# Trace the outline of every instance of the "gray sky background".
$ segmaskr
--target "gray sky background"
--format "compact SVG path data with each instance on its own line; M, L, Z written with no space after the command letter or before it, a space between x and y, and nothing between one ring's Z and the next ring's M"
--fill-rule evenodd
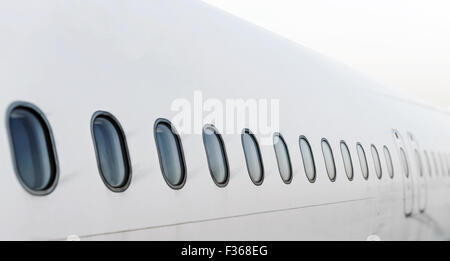
M208 3L246 20L336 59L352 67L389 86L402 89L418 100L446 109L450 108L450 0L379 0L375 1L361 0L210 0L203 0Z

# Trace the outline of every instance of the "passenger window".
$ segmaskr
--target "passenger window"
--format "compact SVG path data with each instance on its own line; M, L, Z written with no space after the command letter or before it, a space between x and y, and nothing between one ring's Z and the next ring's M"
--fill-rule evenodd
M213 125L206 125L203 129L203 140L207 158L210 173L214 181L219 187L223 187L227 184L229 177L229 169L227 157L225 147L223 140L221 136Z
M98 167L101 177L105 185L111 190L115 192L122 192L128 187L131 180L131 167L125 135L120 125L120 124L114 116L106 112L96 112L93 116L91 126Z
M374 163L376 175L378 179L381 179L382 177L382 169L379 155L378 151L375 146L376 145L371 145L371 150L372 156Z
M336 170L334 156L332 150L332 149L329 143L326 139L322 139L321 145L325 163L326 168L329 178L331 181L335 181L336 179Z
M432 170L431 163L429 155L427 151L424 151L425 159L427 167L428 174L431 178L432 174Z
M282 179L284 183L288 184L291 182L292 178L292 169L289 152L286 143L284 139L280 133L274 133L273 138L274 148L278 166L279 171Z
M346 143L343 141L341 141L340 145L344 166L346 173L347 176L350 181L353 180L353 165L350 152L348 147Z
M394 170L393 166L392 159L389 149L388 150L387 146L384 146L383 151L384 149L384 154L387 167L388 173L391 179L394 177Z
M186 179L186 166L183 151L181 140L174 126L167 119L157 119L154 126L154 132L160 165L163 176L167 184L174 189L180 189L184 186Z
M305 136L300 136L299 141L299 145L301 153L303 163L306 175L308 179L311 183L315 182L316 176L316 171L314 158L311 147L308 141Z
M369 173L368 164L365 152L361 144L362 143L357 143L357 151L360 163L361 170L363 175L363 178L367 180L369 176Z
M30 193L36 195L45 195L51 193L56 186L59 173L57 157L51 130L47 120L44 115L38 108L30 103L14 103L9 107L7 117L7 128L9 133L11 151L16 174L22 186Z
M409 175L409 169L406 153L404 149L402 148L399 149L400 153L400 158L402 167L405 173L405 175L408 179Z
M254 184L258 186L263 183L264 175L264 169L262 161L262 158L258 142L257 142L256 138L253 134L249 129L244 129L241 135L242 144L244 152L247 168L250 178Z

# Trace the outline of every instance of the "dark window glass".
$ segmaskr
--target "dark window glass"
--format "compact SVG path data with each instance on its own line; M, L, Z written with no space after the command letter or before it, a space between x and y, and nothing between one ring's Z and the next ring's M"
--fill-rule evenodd
M11 147L16 173L23 187L29 192L38 195L44 195L50 193L56 185L58 174L58 164L53 139L50 128L43 114L35 106L25 103L16 103L10 106L8 114L8 127Z
M288 149L284 139L280 133L274 133L273 138L274 148L279 170L282 180L286 183L290 183L292 179L292 168Z
M299 145L302 157L302 159L305 171L307 177L310 182L314 182L316 178L316 171L314 158L312 150L310 145L308 141L305 136L300 136L299 141Z
M254 135L248 129L244 129L241 135L242 144L244 152L246 162L249 175L252 181L256 185L261 185L263 181L264 174L264 170L262 160L260 149L257 141Z
M92 124L92 132L96 153L99 171L103 181L108 188L115 192L120 192L125 190L128 186L131 180L131 167L125 135L118 121L110 114L106 112L96 112L93 117Z
M377 175L378 179L381 179L382 177L382 170L381 163L378 151L375 146L376 145L371 145L371 150L372 156L374 163L376 175Z
M344 166L348 179L351 180L353 179L353 163L351 157L350 151L347 145L344 141L341 141L340 145Z
M155 123L155 130L154 130L160 164L162 173L168 185L175 189L181 188L184 184L186 177L186 170L184 158L181 141L173 125L168 120L162 119L158 119Z
M369 176L368 162L367 161L366 155L364 149L360 143L357 143L357 150L358 156L360 163L361 170L363 175L363 178L367 180Z
M383 151L384 149L384 154L386 162L388 173L391 179L394 177L394 170L393 166L392 159L389 149L388 150L387 146L384 146Z
M329 178L331 181L335 181L336 179L336 170L334 156L332 150L332 149L329 143L326 139L322 139L321 145L324 159L325 164L326 168Z
M207 157L208 164L211 175L215 183L220 187L225 186L228 181L229 174L229 170L227 157L225 147L223 140L221 136L213 125L206 125L203 129L203 140L206 153Z

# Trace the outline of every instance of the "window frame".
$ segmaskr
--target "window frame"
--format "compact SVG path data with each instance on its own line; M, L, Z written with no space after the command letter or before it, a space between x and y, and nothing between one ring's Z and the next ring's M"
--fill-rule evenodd
M337 178L337 169L334 154L333 150L330 143L329 142L326 138L322 138L321 141L321 147L323 159L324 159L325 167L327 174L331 182L335 182ZM325 154L323 147L324 142L329 148L331 153L331 157L334 169L334 178L331 178L330 175L329 171L327 167L326 161Z
M161 171L163 177L167 185L171 188L175 190L179 190L183 188L186 182L187 178L187 170L184 153L183 147L180 135L179 135L177 130L173 124L168 120L164 118L158 118L155 122L153 128L153 132L158 156L159 164ZM161 154L160 149L158 145L156 130L159 124L164 124L169 126L169 128L177 143L178 153L179 159L180 157L181 166L183 169L183 176L180 184L172 185L168 180L163 167Z
M383 148L383 152L386 163L387 171L387 173L390 178L390 179L394 179L395 174L395 170L392 158L392 155L387 145L384 145ZM389 165L388 163L388 159L390 163ZM387 155L386 153L387 151ZM390 168L389 166L390 164Z
M265 177L265 170L261 151L259 143L255 136L250 129L246 128L244 128L241 133L241 144L243 149L247 171L248 175L249 173L249 177L253 184L257 186L261 186L263 184ZM244 145L244 134L248 134L252 139L256 147L260 165L261 171L261 180L257 182L254 181L251 176L248 163L247 154Z
M359 163L362 174L364 180L368 180L370 176L369 164L368 163L367 154L361 142L357 142L356 147L358 157L359 161ZM361 164L361 159L360 154L358 148L359 147L361 147L361 150L363 154L366 164L367 177L365 177L362 162Z
M126 191L131 184L132 176L132 166L126 136L122 126L119 121L112 113L105 111L98 110L94 113L91 118L90 128L91 130L91 135L94 146L95 155L96 155L97 168L101 178L105 186L110 190L117 193ZM94 132L94 123L97 118L104 118L110 121L114 126L121 141L123 158L125 167L128 173L126 175L126 181L123 185L119 187L115 187L110 184L106 179L102 170L98 150L98 148Z
M293 171L291 159L289 149L285 140L283 136L280 132L274 132L273 135L272 139L273 141L273 145L275 153L277 163L278 171L282 180L285 184L289 184L292 182L293 178ZM277 137L283 144L286 150L287 158L289 165L289 173L290 171L289 179L287 180L284 179L281 173L281 171L279 163L279 157L277 153L276 152L274 138Z
M315 182L317 179L317 167L315 161L314 153L311 145L308 139L305 135L300 135L299 138L298 142L301 156L304 170L307 178L310 183L315 183ZM307 171L304 160L302 148L299 141L304 140L308 146L311 153L311 158L314 169L314 176L311 180L308 176Z
M16 101L9 105L6 115L6 125L8 138L10 149L9 149L12 161L13 168L17 179L22 187L29 193L36 196L43 196L48 195L54 191L57 186L59 181L60 171L58 156L56 146L52 129L50 124L47 118L43 112L35 105L29 102L21 101ZM35 190L27 186L23 180L22 176L19 172L19 168L15 153L13 140L10 123L10 118L13 111L20 108L21 108L29 111L37 116L40 123L41 123L48 141L46 141L48 151L53 155L49 155L49 158L54 169L53 177L46 189L42 190Z
M355 173L353 161L353 158L352 160L350 149L347 144L344 140L341 140L340 142L340 146L341 156L343 160L344 169L347 177L349 181L353 181ZM352 172L352 174L350 178L348 175L347 170L342 148L342 145L345 146L346 150L347 150L349 155L350 165Z
M383 170L380 155L378 150L375 144L371 144L370 148L372 156L372 160L374 161L375 177L376 176L378 180L381 180L383 176ZM376 165L378 165L380 169L380 173L377 172L377 168ZM375 150L375 155L374 153Z
M210 174L213 181L218 187L223 188L227 186L230 178L230 170L227 153L225 145L225 143L222 136L217 129L213 124L205 124L202 130L202 138L207 159L207 163ZM222 183L217 182L217 181L212 172L212 169L210 165L210 161L208 155L206 147L205 138L204 134L206 129L208 129L208 128L212 129L220 144L221 150L223 156L223 160L226 168L226 178L224 182Z

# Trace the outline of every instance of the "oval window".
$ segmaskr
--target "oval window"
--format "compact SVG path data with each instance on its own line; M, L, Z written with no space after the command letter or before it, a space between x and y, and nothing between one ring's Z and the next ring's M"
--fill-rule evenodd
M347 176L350 181L353 180L353 165L350 152L348 147L346 143L343 141L341 141L340 145L344 166L346 173Z
M56 151L52 134L49 124L44 115L38 108L31 104L19 102L21 103L14 103L9 107L7 117L7 127L9 134L13 162L16 174L22 186L29 192L36 195L45 195L51 193L56 186L59 175L59 171Z
M405 174L405 175L408 179L409 175L409 169L406 153L404 149L402 148L400 148L400 158L403 170L404 170Z
M372 156L374 163L376 175L378 179L381 179L382 177L382 168L380 159L378 151L375 146L376 145L371 145L371 150Z
M122 128L119 122L112 114L98 110L93 116L91 124L93 138L99 172L104 184L111 190L115 192L121 192L127 189L131 180L131 166L126 139Z
M325 163L326 168L329 178L331 181L335 181L336 179L336 170L334 156L332 150L332 149L329 143L326 139L322 139L321 145Z
M250 178L255 185L260 185L263 183L264 175L264 169L262 161L262 158L259 146L255 136L251 132L249 129L244 129L241 135L241 139L245 157L247 168Z
M214 182L220 187L224 187L227 183L229 178L229 169L227 157L225 147L223 140L221 136L213 125L206 125L203 129L203 141L207 158L208 166L212 177Z
M160 165L163 176L167 184L174 189L179 189L183 187L186 179L186 168L181 140L174 126L167 119L157 119L154 126L154 132Z
M308 179L311 183L315 182L316 176L316 171L314 158L311 147L308 141L305 136L300 136L299 141L299 145L302 157L302 159L306 175Z
M280 133L274 133L273 137L273 141L275 153L277 161L278 167L281 177L284 182L284 183L288 184L291 182L292 178L292 167L291 163L288 149L284 139Z
M383 149L386 163L387 167L388 173L391 179L394 177L394 170L392 160L392 158L389 150L386 145L385 147L384 145Z
M367 161L366 155L364 149L360 143L357 143L357 150L358 156L360 163L361 170L363 175L363 178L367 180L369 176L368 162Z

